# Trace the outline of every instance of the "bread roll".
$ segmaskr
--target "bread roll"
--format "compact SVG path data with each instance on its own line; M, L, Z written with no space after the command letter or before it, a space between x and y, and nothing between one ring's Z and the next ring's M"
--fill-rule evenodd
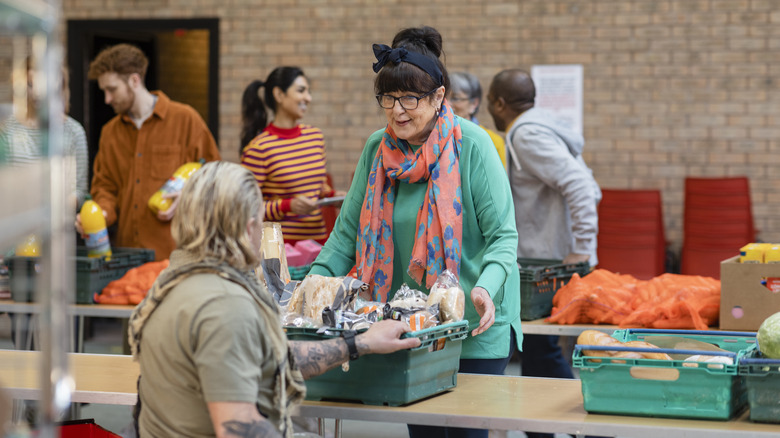
M628 347L647 348L659 349L659 347L644 341L634 340L636 341L628 341L622 345ZM660 352L658 353L641 352L640 354L646 359L665 360L673 360L668 354Z

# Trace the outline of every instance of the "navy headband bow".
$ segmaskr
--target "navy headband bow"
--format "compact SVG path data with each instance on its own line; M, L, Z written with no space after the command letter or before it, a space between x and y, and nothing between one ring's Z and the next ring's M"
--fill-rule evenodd
M373 49L377 62L373 63L373 69L376 74L386 65L388 61L398 64L401 62L406 62L417 66L431 76L440 86L443 85L443 74L435 62L426 56L416 52L407 50L405 47L393 48L383 44L373 44Z

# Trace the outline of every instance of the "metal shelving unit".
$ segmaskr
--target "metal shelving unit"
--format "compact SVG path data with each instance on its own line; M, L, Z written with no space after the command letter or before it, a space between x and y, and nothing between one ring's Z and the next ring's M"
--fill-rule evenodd
M74 253L73 230L74 211L67 198L64 170L67 157L63 156L62 138L63 127L61 88L62 45L59 40L61 8L60 0L0 0L0 37L12 41L12 65L15 72L15 82L26 78L26 60L29 55L35 65L32 91L38 99L37 118L42 134L40 161L22 167L12 167L0 161L0 248L13 248L26 234L35 233L41 240L40 272L37 277L36 298L42 358L40 377L42 396L39 407L37 427L39 437L56 437L54 424L70 407L72 384L67 362L68 332L68 305L74 294L74 274L70 254ZM27 89L25 83L16 83L14 87L14 100L17 105ZM4 431L10 435L15 431Z

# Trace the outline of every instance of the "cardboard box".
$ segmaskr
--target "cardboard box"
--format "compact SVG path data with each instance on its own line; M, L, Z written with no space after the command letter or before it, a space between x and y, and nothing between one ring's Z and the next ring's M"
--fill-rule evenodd
M774 292L767 287L767 281L776 278L780 278L780 263L739 263L739 255L721 262L720 329L757 331L764 319L773 314L780 311L780 292Z

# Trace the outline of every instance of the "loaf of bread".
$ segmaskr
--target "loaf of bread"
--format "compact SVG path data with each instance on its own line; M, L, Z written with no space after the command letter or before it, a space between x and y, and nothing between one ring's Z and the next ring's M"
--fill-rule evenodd
M430 307L438 303L440 311L439 318L443 323L445 323L463 320L465 309L465 295L462 289L458 286L446 287L442 287L437 283L431 288L426 305Z
M598 330L586 330L581 332L577 339L577 344L583 345L602 346L621 346L622 343L618 340ZM613 351L589 350L582 350L582 354L588 356L613 356L615 352Z
M644 341L634 340L636 341L629 341L624 343L623 346L629 347L646 348L659 349L659 347ZM668 354L660 352L658 353L641 352L640 354L646 359L667 360L673 360Z
M624 343L598 330L585 330L578 336L577 343L581 345L628 347L658 349L658 347L645 341L629 341ZM667 354L661 352L657 353L625 351L593 350L582 350L582 354L586 356L617 357L621 358L644 359L671 360L672 358Z

